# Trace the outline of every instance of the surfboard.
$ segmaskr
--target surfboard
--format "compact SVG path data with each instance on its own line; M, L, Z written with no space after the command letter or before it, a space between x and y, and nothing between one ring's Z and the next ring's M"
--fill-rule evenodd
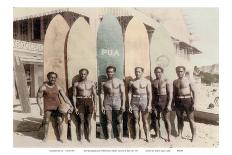
M162 67L164 70L164 76L170 80L170 82L171 82L176 79L175 64L175 48L170 36L166 29L161 25L155 30L155 31L152 36L151 40L150 51L151 72L152 81L154 79L155 79L154 69L158 66Z
M67 62L68 84L68 88L71 88L73 83L77 81L78 73L81 68L85 68L89 70L88 80L95 82L97 81L97 69L96 48L96 44L94 38L93 33L92 33L89 25L83 17L79 17L74 23L71 28L69 32L67 46ZM71 126L72 136L72 140L75 141L79 139L79 124L77 123L78 119L73 116L72 117ZM96 122L97 121L92 118L92 128L91 133L92 139L96 139Z
M120 25L117 19L113 16L108 14L104 16L99 26L97 34L97 72L99 85L104 81L107 79L106 72L106 67L110 65L112 65L116 67L116 77L122 80L124 76L124 48L122 30ZM106 118L104 115L100 115L100 122L102 129L100 134L103 139L103 132L104 134L105 138L107 134L106 123Z
M161 25L159 25L159 26L154 32L151 39L150 50L151 73L151 79L153 80L155 79L154 68L158 66L162 67L164 69L164 73L163 76L167 78L169 81L171 85L174 79L176 79L175 64L175 48L170 36L166 29ZM177 133L177 126L176 128L177 121L176 116L174 111L171 111L171 115L169 116L175 116L170 119L171 123L171 129L172 133Z
M51 71L58 73L57 84L63 88L65 92L67 91L66 84L65 63L66 38L69 30L69 26L65 20L62 16L58 14L51 21L46 31L44 43L44 79L47 79L47 73ZM55 124L53 123L49 123L48 141L49 140L53 140L57 138L57 131L52 124ZM66 140L67 138L67 123L66 119L63 123L63 139ZM51 119L51 122L53 122L53 119Z
M23 114L24 113L30 113L31 111L30 103L29 99L29 95L26 78L25 70L23 64L18 56L14 56L14 77L17 89L17 91L19 98Z
M143 67L144 69L144 73L143 75L149 79L150 73L150 68L149 47L149 41L147 32L145 27L144 24L135 17L133 17L129 23L126 29L125 36L125 68L126 86L127 86L128 86L128 82L134 78L135 77L134 72L135 67ZM130 113L128 116L128 123L129 137L134 137L135 133L133 132L134 130L133 116ZM140 128L141 138L145 136L143 130L141 118L140 120ZM128 93L128 88L126 87L126 93L127 91Z

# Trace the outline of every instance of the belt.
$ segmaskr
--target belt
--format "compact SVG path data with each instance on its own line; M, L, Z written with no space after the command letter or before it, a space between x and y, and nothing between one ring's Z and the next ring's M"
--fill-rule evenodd
M180 96L177 96L178 99L182 99L185 98L183 99L187 98L191 98L193 96L189 95L184 95Z
M146 97L148 95L146 94L141 94L137 95L132 95L132 97Z
M91 98L93 97L91 96L77 96L76 98L84 99Z
M167 94L153 94L156 96L167 96Z
M105 96L110 97L120 97L122 95L120 94L108 95L108 94Z

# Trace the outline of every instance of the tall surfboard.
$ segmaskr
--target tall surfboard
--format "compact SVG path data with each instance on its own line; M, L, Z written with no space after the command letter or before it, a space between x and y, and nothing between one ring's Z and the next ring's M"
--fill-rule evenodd
M65 20L62 16L58 14L51 21L46 31L46 33L44 43L44 79L47 79L47 73L51 71L55 72L58 74L57 83L59 85L65 90L63 91L67 91L66 85L65 64L65 58L66 38L69 30L69 26ZM58 135L57 134L57 130L50 124L54 124L55 123L50 123L49 128L48 139L56 139ZM65 121L64 120L63 127L63 139L65 140L67 136L67 125ZM55 138L54 134L55 135L57 136ZM54 122L53 120L50 121Z
M116 77L122 80L124 76L124 48L122 30L120 25L118 21L114 16L110 15L105 15L99 26L97 34L97 65L98 69L97 72L99 85L104 81L107 79L106 72L106 67L110 65L111 65L115 66L117 70L116 73ZM100 115L100 119L104 135L105 133L106 135L106 119L104 115Z
M68 84L68 88L72 87L72 85L78 78L77 79L79 73L78 72L81 68L85 68L89 70L88 80L95 82L97 81L97 69L96 48L96 44L94 38L93 33L92 33L89 25L83 17L79 17L74 23L71 28L69 32L67 47L67 62ZM71 133L72 141L75 141L79 139L79 128L80 130L79 124L81 124L76 122L79 120L76 115L72 115L71 128ZM92 119L92 128L91 132L92 139L96 139L96 119Z
M126 86L128 86L128 82L135 77L134 71L135 67L143 67L144 69L144 77L145 77L149 78L150 74L150 69L149 48L149 41L147 32L145 27L144 24L135 17L133 17L129 23L126 30L125 35L125 68ZM133 117L129 114L128 123L129 137L134 137ZM141 137L144 137L143 132L142 123L140 120L140 125ZM127 87L126 90L127 92Z
M26 78L25 70L22 62L19 57L15 56L14 57L14 77L16 85L17 91L19 98L20 103L22 108L22 112L26 113L30 113L31 111L30 103L29 99L29 95Z
M166 29L161 25L155 30L151 39L150 52L151 70L151 76L153 80L155 78L154 69L155 67L160 66L164 69L164 76L172 81L173 80L176 78L175 67L175 50L173 42L171 39L171 38Z
M160 66L164 69L164 75L169 81L172 85L173 80L176 78L175 67L175 50L174 45L169 34L165 28L161 25L155 30L155 31L152 36L151 41L150 50L151 70L151 75L152 79L155 79L155 76L154 71L155 67ZM176 133L177 132L176 129L175 124L177 124L176 119L174 112L171 112L171 127L172 133ZM166 131L162 131L160 132L164 132Z

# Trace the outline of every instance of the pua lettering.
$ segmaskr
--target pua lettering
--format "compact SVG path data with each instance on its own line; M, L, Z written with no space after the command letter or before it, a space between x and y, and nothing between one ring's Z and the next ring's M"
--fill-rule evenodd
M116 50L110 49L101 49L101 55L115 56L119 56L119 52L116 48Z

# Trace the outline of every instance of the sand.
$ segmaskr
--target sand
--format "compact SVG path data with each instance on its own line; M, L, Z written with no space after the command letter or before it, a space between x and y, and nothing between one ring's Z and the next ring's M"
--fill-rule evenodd
M178 138L171 135L171 142L165 142L166 135L163 123L161 123L161 129L163 138L152 138L152 140L149 144L142 139L135 141L126 137L124 139L124 143L120 143L114 139L107 140L96 138L89 144L86 140L82 143L78 142L67 141L63 144L59 142L55 141L47 141L46 143L42 142L42 131L37 131L43 118L39 114L39 110L38 106L34 103L36 99L31 99L32 104L31 106L32 112L28 114L21 113L21 108L16 100L14 104L14 116L13 114L14 119L13 124L14 122L13 128L14 132L13 136L14 142L14 147L39 148L99 148L174 148L205 147L209 148L213 147L214 148L219 146L219 126L211 125L210 124L196 123L196 130L197 128L196 134L197 136L194 142L190 142L191 134L188 121L183 125L185 125L183 133L184 139ZM154 134L154 131L151 131L151 134Z

